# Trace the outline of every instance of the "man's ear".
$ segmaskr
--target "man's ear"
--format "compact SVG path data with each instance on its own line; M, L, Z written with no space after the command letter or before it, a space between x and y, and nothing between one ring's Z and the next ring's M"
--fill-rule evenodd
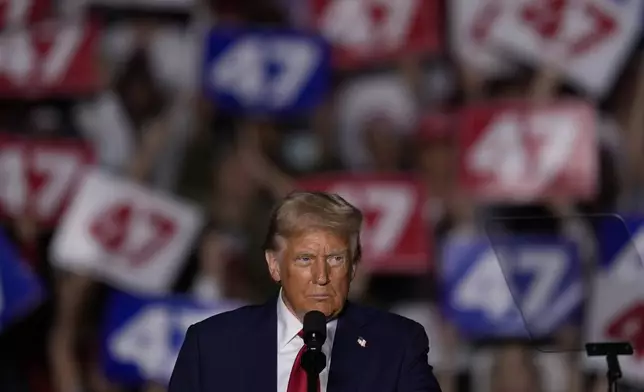
M357 270L357 263L353 262L351 266L351 272L350 278L352 282L354 280Z
M265 257L270 274L272 278L275 282L281 282L281 277L277 252L269 250L265 251Z

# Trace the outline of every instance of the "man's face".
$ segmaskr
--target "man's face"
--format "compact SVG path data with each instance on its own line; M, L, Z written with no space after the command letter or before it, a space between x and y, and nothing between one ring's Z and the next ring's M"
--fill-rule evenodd
M318 310L330 318L335 316L342 310L349 291L349 286L354 274L354 268L351 263L349 245L347 239L330 232L322 230L314 230L293 238L285 239L278 252L267 252L266 258L272 278L276 281L281 282L285 302L290 309L298 318L302 319L305 313L312 310Z

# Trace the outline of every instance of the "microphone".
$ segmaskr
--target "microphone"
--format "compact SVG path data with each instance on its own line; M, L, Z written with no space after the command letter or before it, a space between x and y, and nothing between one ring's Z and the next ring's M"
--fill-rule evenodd
M304 335L303 340L309 350L316 351L320 351L326 339L326 318L322 312L318 311L310 311L305 314L303 321L303 333Z
M303 339L307 349L302 353L301 364L307 375L307 390L310 392L316 392L320 372L326 367L326 356L322 351L322 347L326 339L326 318L323 313L316 311L310 311L305 314L303 321Z

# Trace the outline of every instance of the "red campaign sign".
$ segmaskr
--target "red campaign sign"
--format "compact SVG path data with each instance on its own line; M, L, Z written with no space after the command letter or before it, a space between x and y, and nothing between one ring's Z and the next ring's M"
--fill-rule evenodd
M87 95L96 92L100 87L99 71L95 52L98 46L98 29L94 24L76 25L66 25L48 22L26 29L16 31L4 31L0 35L0 97L10 98L17 97L39 98L53 96Z
M423 207L426 200L425 193L422 186L414 180L405 176L355 175L339 175L335 176L321 176L303 180L298 183L300 189L329 192L338 194L361 210L365 216L361 236L364 266L370 271L400 273L426 273L431 267L431 234L423 219Z
M11 218L27 215L34 216L39 222L50 225L56 222L82 175L87 164L93 163L93 155L89 147L80 142L69 140L52 140L24 139L6 136L1 136L0 141L0 216Z
M52 0L0 0L0 29L10 26L21 26L33 24L43 20L50 15L52 8Z
M557 40L563 31L565 23L565 15L573 4L568 0L546 0L528 3L520 9L520 20L533 29L546 41ZM618 32L619 28L619 22L597 4L588 1L583 3L583 15L588 21L592 27L581 34L569 43L568 53L573 56L581 56Z
M639 360L644 358L644 303L640 303L631 306L617 316L607 327L605 333L609 338L630 342L634 349L634 356Z
M461 184L480 199L494 201L528 201L552 197L560 197L584 199L593 197L596 189L597 159L597 148L595 136L595 116L592 107L584 103L572 101L565 101L537 107L525 102L488 103L464 108L459 117L459 134L461 153L459 166Z
M90 234L95 241L101 245L106 253L115 256L120 256L132 266L137 267L143 266L153 259L156 254L163 251L166 246L171 242L178 230L178 225L172 218L165 215L160 211L151 210L135 205L131 202L118 202L108 206L92 220L89 229Z
M365 64L390 60L402 55L415 53L436 52L440 49L442 37L442 12L439 0L363 0L353 1L339 0L311 0L313 16L320 33L333 44L333 63L343 69L358 68Z

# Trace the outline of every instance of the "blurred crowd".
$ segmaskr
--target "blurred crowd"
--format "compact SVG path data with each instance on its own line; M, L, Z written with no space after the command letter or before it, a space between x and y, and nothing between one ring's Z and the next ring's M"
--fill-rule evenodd
M588 98L551 67L516 63L510 71L493 77L478 71L451 50L448 41L440 52L403 54L374 66L348 71L333 70L328 93L312 110L287 116L227 111L201 92L203 41L212 27L309 28L307 1L198 0L62 1L48 2L43 13L64 24L99 20L98 41L92 63L75 70L95 69L100 78L93 90L54 95L35 91L0 93L0 128L4 134L32 141L73 140L92 150L99 170L198 206L203 223L182 260L168 296L185 296L203 301L261 302L279 290L266 271L261 245L270 208L275 201L297 187L300 180L320 175L412 175L426 191L422 217L431 247L424 271L394 274L362 268L351 286L353 299L401 314L424 324L430 337L430 358L445 392L567 392L605 390L604 373L586 370L578 350L583 346L583 324L573 322L561 326L548 338L548 352L529 339L469 339L441 310L441 245L455 237L481 231L481 217L541 217L508 225L510 233L563 235L580 241L581 246L595 247L592 223L581 216L585 214L642 212L644 112L644 71L641 40L633 47L610 93L600 99ZM25 265L42 280L45 294L41 303L23 317L0 329L0 390L8 392L164 391L164 384L153 380L125 385L105 374L101 351L103 317L112 287L109 282L52 264L51 244L60 225L44 224L31 213L3 216L2 227ZM480 201L459 182L458 110L467 105L515 99L542 106L562 98L579 99L591 104L595 112L597 148L597 190L591 199L579 200L558 195L524 203ZM0 13L7 12L2 34L8 35L35 25L9 23L11 1L0 2ZM15 72L7 58L17 55L0 44L0 72ZM447 30L448 0L440 2L440 31ZM14 10L35 5L40 0L14 0ZM0 188L10 187L3 172L0 167Z

